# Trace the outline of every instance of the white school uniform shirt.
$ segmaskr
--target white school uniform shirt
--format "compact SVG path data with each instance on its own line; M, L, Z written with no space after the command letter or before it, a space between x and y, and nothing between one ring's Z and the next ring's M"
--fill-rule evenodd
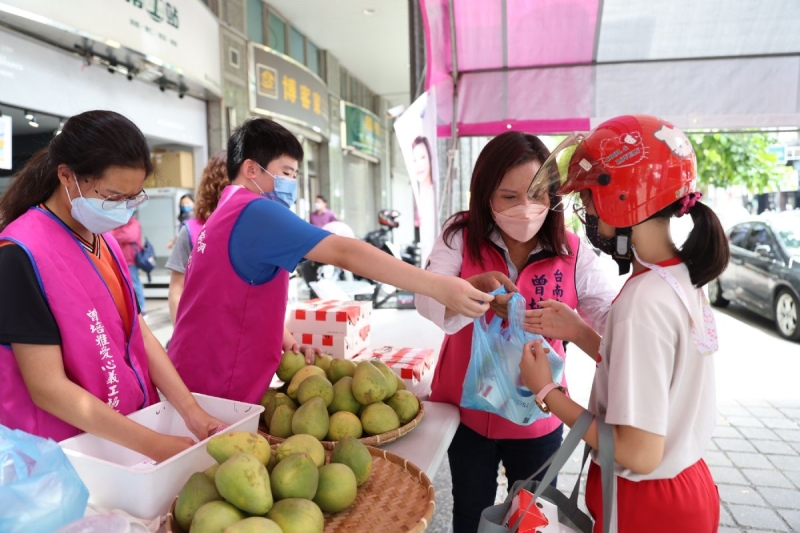
M670 479L700 460L711 438L716 422L715 382L713 355L701 355L693 340L689 311L671 286L655 272L647 270L630 278L609 311L606 328L599 352L602 357L595 375L589 410L612 425L627 425L665 437L664 454L660 465L649 475L640 475L616 465L616 474L629 480ZM692 317L701 330L703 323L703 292L692 285L687 267L681 263L664 267L678 282L686 294Z
M581 241L579 249L573 252L577 253L575 279L575 283L578 299L578 312L586 322L598 332L602 332L606 322L606 316L617 291L613 286L593 250L585 243ZM443 275L460 276L463 259L463 230L455 233L447 245L444 240L445 227L435 242L426 270ZM454 334L474 321L470 318L458 314L445 318L445 306L429 296L415 294L415 304L418 312L438 326L447 334ZM510 258L508 249L496 228L490 236L490 240L503 251L511 281L516 283L518 272L516 267ZM543 247L539 245L529 254L532 256L542 251Z

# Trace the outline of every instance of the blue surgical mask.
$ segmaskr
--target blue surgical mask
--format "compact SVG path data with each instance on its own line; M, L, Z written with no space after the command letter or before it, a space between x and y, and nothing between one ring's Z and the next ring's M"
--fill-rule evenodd
M254 181L262 196L278 202L287 207L291 207L295 203L297 195L297 184L295 179L285 176L277 176L271 173L267 170L259 165L259 168L274 178L274 190L269 192L264 192L260 187L257 182Z
M180 211L183 213L189 213L193 210L193 206L187 205L181 205L180 207Z
M123 200L114 202L98 198L89 198L83 197L78 185L79 198L71 199L67 189L67 195L71 203L71 214L73 218L91 232L98 234L105 233L127 224L133 215L134 209L126 207L127 201Z

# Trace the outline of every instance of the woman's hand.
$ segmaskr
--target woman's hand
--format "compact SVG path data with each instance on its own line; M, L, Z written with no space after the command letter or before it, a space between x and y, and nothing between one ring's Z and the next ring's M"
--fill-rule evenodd
M146 455L153 460L160 463L184 451L196 443L190 438L161 434L156 433L157 437L152 440L152 444Z
M480 290L466 280L453 276L436 275L436 279L430 295L447 308L459 314L472 318L480 317L489 309L490 303L494 300L494 296Z
M576 343L582 331L589 326L582 319L577 312L565 304L554 300L545 300L538 303L539 309L525 310L525 331L541 335L547 338L563 340Z
M321 351L317 348L315 348L308 346L302 346L296 342L288 349L291 351L297 353L303 354L305 358L305 362L310 365L314 364L316 359L317 355L321 355Z
M184 419L187 427L199 440L203 440L227 427L225 423L211 416L198 405L192 408Z
M490 271L467 278L467 281L477 289L489 293L495 290L501 286L505 287L508 294L496 295L494 299L490 304L491 310L498 316L505 320L508 316L507 305L513 293L518 291L516 285L505 275L500 272L494 271Z
M523 384L532 392L536 394L549 383L553 382L552 371L551 367L546 355L550 350L543 348L541 339L524 344L522 358L519 367Z

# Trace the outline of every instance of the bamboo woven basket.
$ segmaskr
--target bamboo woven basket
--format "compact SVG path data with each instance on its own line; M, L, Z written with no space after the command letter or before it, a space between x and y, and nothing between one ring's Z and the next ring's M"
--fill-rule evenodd
M424 403L419 401L420 408L415 418L399 428L390 432L371 436L363 437L357 440L368 446L373 446L378 447L395 441L407 434L417 427L424 417ZM266 430L262 423L259 427L259 432L263 434L268 440L270 444L279 444L286 439L270 435ZM332 449L337 441L320 441L326 449Z
M412 463L396 455L374 447L368 447L373 459L372 472L368 481L358 488L358 494L355 502L351 507L341 512L332 514L325 513L325 522L324 533L421 533L425 531L433 516L435 508L435 494L432 482L422 470ZM173 501L167 519L167 533L188 533L180 528L174 518L175 501Z

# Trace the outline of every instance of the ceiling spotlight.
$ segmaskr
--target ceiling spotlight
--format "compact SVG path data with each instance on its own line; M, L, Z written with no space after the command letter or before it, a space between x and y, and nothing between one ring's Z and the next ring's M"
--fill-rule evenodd
M65 123L65 119L62 118L59 123L58 126L58 127L54 133L54 136L56 136L62 133Z
M159 86L159 88L161 92L165 92L166 90L166 85L164 83L160 83Z
M27 120L35 120L35 115L30 111L26 110L25 113L24 118Z
M30 119L28 115L25 116L28 121L29 126L30 126L34 128L38 128L39 124L35 115L34 114L30 114Z
M187 92L187 87L181 84L179 88L178 95L180 99L183 99L185 95Z
M368 8L363 10L363 14L367 16L372 16L376 14L376 10L374 9Z

